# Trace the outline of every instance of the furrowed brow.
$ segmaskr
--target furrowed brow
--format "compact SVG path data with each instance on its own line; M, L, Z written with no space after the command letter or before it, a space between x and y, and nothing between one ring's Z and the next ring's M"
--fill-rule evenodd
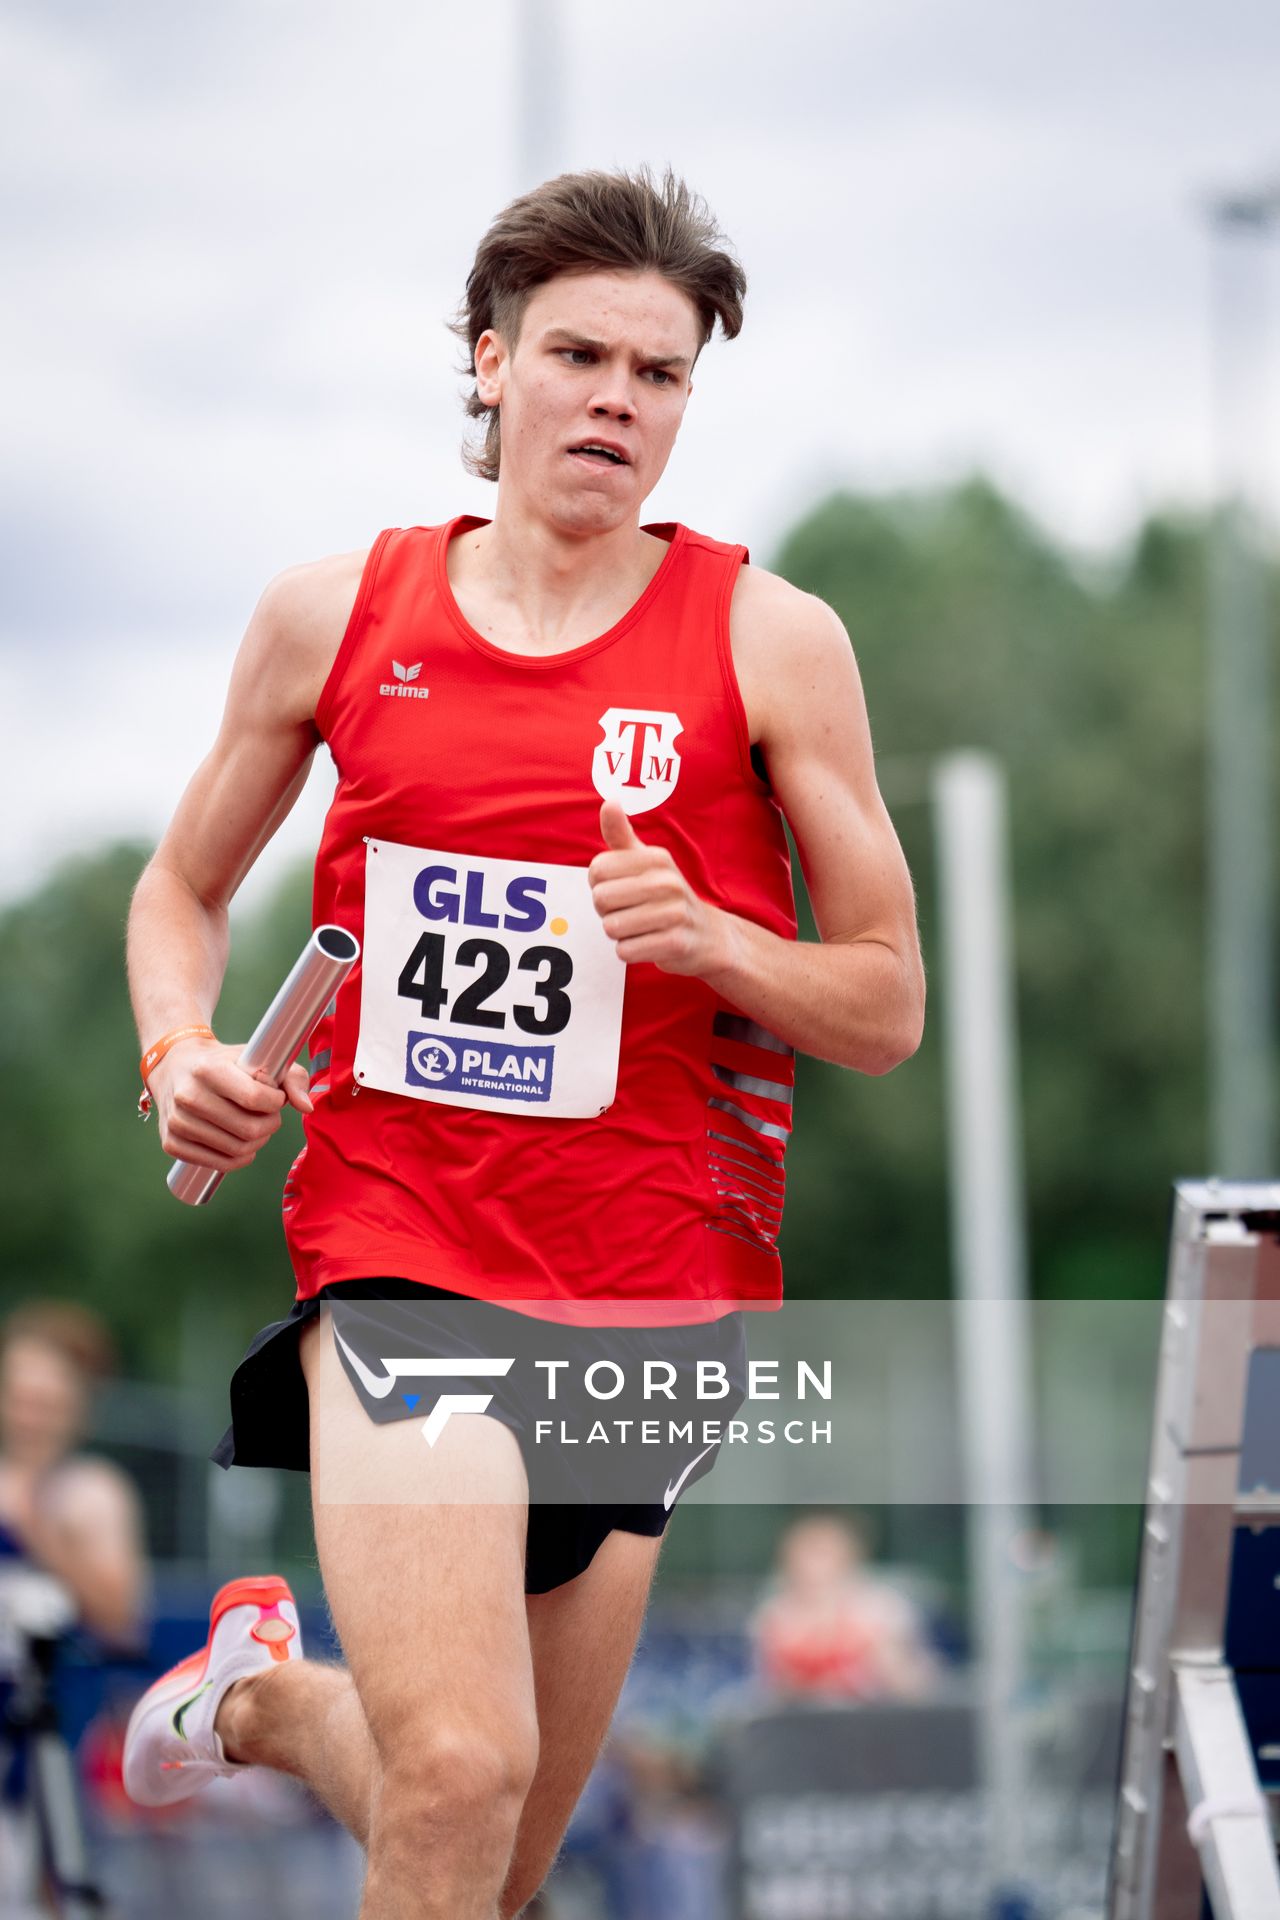
M545 336L545 344L561 344L601 353L607 350L603 342L583 336L564 328L552 328Z
M545 335L545 344L569 346L602 354L608 351L606 343L574 332L565 328L553 328ZM686 372L691 363L686 356L643 355L640 360L643 365Z

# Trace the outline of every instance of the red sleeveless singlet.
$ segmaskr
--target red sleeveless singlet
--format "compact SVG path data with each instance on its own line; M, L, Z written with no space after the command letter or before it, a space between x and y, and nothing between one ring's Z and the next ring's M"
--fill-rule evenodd
M445 564L448 539L487 522L465 514L442 526L385 529L375 540L315 718L339 774L315 864L314 922L344 925L362 941L362 956L311 1039L314 1110L284 1192L284 1224L300 1300L338 1279L396 1275L555 1319L573 1319L573 1302L664 1301L671 1322L712 1319L738 1305L781 1302L780 1225L794 1074L793 1048L726 1002L703 980L619 960L592 906L584 870L601 848L601 799L618 797L641 841L667 847L697 895L790 939L797 935L789 854L780 808L755 770L729 643L729 598L746 551L670 523L645 528L669 546L642 597L605 635L555 655L534 657L499 649L470 626L454 598Z

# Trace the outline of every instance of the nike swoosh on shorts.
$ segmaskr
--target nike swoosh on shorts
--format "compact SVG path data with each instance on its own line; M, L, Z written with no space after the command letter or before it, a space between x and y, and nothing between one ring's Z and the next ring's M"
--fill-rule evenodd
M664 1507L669 1511L678 1495L681 1488L691 1472L705 1455L713 1450L716 1443L712 1443L690 1462L673 1485L668 1485L664 1495Z
M333 1330L335 1339L360 1379L367 1392L377 1398L386 1397L393 1389L396 1383L396 1375L394 1371L384 1378L378 1378L343 1338L335 1323Z

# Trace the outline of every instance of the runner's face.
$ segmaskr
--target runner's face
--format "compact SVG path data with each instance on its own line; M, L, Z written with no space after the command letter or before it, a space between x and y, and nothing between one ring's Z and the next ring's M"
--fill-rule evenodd
M498 334L483 335L477 349L477 372L482 398L497 399L501 407L501 486L570 532L607 531L633 520L665 469L691 389L690 375L701 338L698 312L688 296L656 272L597 272L561 276L535 289L527 302L515 352L509 353ZM572 451L592 441L612 445L622 459Z

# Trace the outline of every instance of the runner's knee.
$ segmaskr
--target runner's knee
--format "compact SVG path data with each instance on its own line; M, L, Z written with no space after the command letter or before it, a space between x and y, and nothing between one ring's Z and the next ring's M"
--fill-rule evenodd
M455 1874L474 1887L484 1882L498 1896L515 1846L522 1808L532 1777L531 1759L525 1748L478 1740L472 1733L436 1737L385 1761L369 1835L371 1861L376 1858L380 1872L408 1880L426 1871L442 1882Z
M517 1819L538 1767L537 1728L511 1728L487 1736L472 1728L444 1728L436 1726L415 1737L402 1727L393 1741L375 1741L382 1767L384 1805L407 1817L460 1819L470 1815L499 1817L507 1810Z

